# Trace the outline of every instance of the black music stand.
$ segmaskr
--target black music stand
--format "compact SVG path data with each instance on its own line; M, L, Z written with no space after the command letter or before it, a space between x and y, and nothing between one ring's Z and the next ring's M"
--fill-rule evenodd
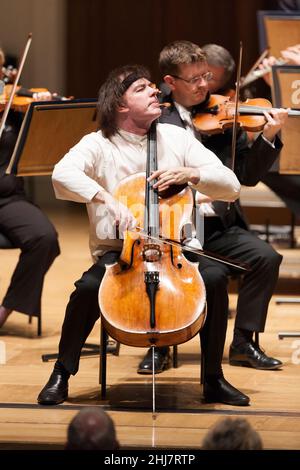
M97 99L75 99L77 100L32 102L29 107L23 120L18 138L7 172L23 176L51 175L54 166L68 151L73 146L85 135L89 133L97 130Z

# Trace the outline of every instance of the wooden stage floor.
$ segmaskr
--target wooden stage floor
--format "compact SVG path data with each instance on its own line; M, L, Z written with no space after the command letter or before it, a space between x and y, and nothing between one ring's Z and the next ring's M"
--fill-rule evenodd
M117 435L122 447L126 449L164 448L173 449L199 449L204 435L213 423L225 416L246 417L261 435L266 449L300 449L300 338L278 340L278 331L300 330L300 312L299 305L276 304L276 295L271 303L266 331L261 337L261 344L268 354L283 360L284 366L281 371L260 371L248 368L231 367L228 363L228 349L232 337L233 319L229 319L228 331L224 359L224 372L227 379L251 398L251 406L245 408L216 404L206 404L202 402L199 381L199 348L198 337L179 347L179 365L177 369L171 368L157 376L156 402L158 411L155 421L152 417L152 393L151 378L136 374L136 368L144 353L144 349L121 346L119 356L108 355L108 400L101 401L98 381L99 371L99 357L82 358L78 374L71 378L69 400L62 405L54 407L42 407L36 404L36 397L51 373L53 362L42 363L41 354L56 353L66 303L73 287L73 283L91 263L88 248L88 230L84 209L61 203L55 210L48 211L59 233L62 253L51 268L46 278L43 297L43 334L41 338L36 337L36 318L30 326L25 315L13 313L0 332L1 361L0 368L0 449L62 449L65 441L67 425L81 407L93 405L104 406L116 423ZM18 250L1 250L0 297L4 294L18 256ZM91 343L99 344L99 324L97 323L89 339ZM287 250L285 255L299 260L300 249ZM230 294L230 305L234 308L237 296Z

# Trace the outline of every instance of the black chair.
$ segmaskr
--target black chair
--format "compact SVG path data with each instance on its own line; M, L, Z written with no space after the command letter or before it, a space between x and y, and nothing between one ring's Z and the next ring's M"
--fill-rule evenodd
M16 249L16 248L9 238L7 238L4 234L0 232L0 249ZM41 315L37 315L37 335L39 336L43 335L42 334ZM29 318L29 323L32 323L32 315L30 315Z

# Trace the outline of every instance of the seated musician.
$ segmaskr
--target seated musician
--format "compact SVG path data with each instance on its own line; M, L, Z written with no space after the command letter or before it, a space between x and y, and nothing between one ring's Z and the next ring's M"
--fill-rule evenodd
M233 338L229 353L229 364L237 366L246 366L258 369L275 370L282 366L281 361L265 354L253 340L253 332L264 332L268 308L278 277L279 268L282 258L272 247L249 232L238 201L230 205L202 196L201 201L201 208L204 215L204 250L246 262L252 269L243 276L239 292ZM201 110L207 101L210 91L216 92L216 85L223 90L226 84L222 76L222 69L226 66L233 70L233 63L228 52L219 46L201 48L195 44L188 41L176 41L164 47L160 54L159 63L162 75L170 90L170 94L162 97L162 101L169 101L171 107L166 109L159 121L185 128L187 133L194 135L208 148L214 152L224 164L230 166L232 133L230 129L221 134L205 136L194 128L192 120L194 113ZM232 404L243 404L242 400L236 399L221 383L216 387L216 377L222 378L221 363L225 341L228 310L228 277L237 273L229 266L206 259L199 259L201 273L207 289L207 301L208 319L200 333L202 353L204 358L204 391L206 398L214 397L215 401ZM255 185L266 173L278 156L282 145L277 135L288 116L286 110L277 110L266 114L266 122L262 133L249 149L246 132L238 131L236 151L235 171L241 183L248 186ZM168 348L156 349L155 372L161 372L168 364ZM152 373L151 355L149 351L138 367L138 373ZM210 323L211 318L219 318L218 336L213 335ZM215 379L213 392L210 386L211 376Z
M208 83L209 89L212 93L222 94L224 91L229 90L234 80L233 74L235 63L229 51L218 45L214 44L210 44L203 47L207 55L208 64L214 75L213 79ZM259 179L274 192L297 217L300 217L300 201L299 197L300 187L300 174L281 174L276 171L268 171ZM286 48L287 49L281 51L282 58L287 61L287 65L300 65L300 44ZM258 69L263 69L267 70L278 61L274 56L264 58ZM270 85L271 79L271 74L267 73L263 75L263 79ZM265 98L270 99L270 95Z
M9 285L0 306L0 328L4 325L9 315L14 311L20 312L29 315L39 316L41 311L41 299L44 280L45 275L51 265L60 252L56 230L48 218L37 206L30 202L25 192L23 178L18 177L14 174L6 174L6 170L10 161L16 142L23 118L23 113L11 110L8 115L0 141L0 231L12 242L13 246L20 249L21 253ZM0 48L0 81L3 77L3 66L5 61L4 52ZM51 99L51 95L42 93L35 96L35 100Z
M86 203L90 221L90 244L94 263L75 284L75 289L71 295L66 310L59 346L58 360L48 381L38 396L38 403L45 405L55 405L66 400L68 396L68 382L70 374L74 375L78 371L81 349L100 314L98 300L99 287L105 272L105 264L111 264L118 259L122 248L122 240L116 238L116 225L120 234L128 227L134 227L136 222L130 210L112 196L118 184L124 177L146 171L147 135L151 125L162 113L157 97L158 91L150 82L149 72L142 66L125 66L111 72L99 91L99 131L86 136L64 156L54 169L53 182L57 198ZM238 197L240 186L235 174L223 165L219 159L191 135L173 125L157 124L157 148L158 170L152 174L150 180L159 179L153 186L159 190L163 190L174 184L188 184L210 197L222 200L233 201ZM211 401L215 401L215 388L222 391L224 399L232 404L247 405L250 399L231 385L221 376L208 376L205 390L206 398ZM225 312L220 312L222 319L215 315L208 319L206 330L215 343L218 336L225 336L223 317Z

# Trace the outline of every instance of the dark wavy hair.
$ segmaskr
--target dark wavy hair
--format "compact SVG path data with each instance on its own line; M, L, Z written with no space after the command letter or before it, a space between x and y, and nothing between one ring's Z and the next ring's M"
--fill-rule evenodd
M122 103L122 99L125 92L134 81L140 78L146 78L150 80L150 72L144 65L126 65L115 69L109 74L106 80L102 85L99 91L98 100L98 114L99 128L102 130L104 137L109 138L117 132L117 109Z

